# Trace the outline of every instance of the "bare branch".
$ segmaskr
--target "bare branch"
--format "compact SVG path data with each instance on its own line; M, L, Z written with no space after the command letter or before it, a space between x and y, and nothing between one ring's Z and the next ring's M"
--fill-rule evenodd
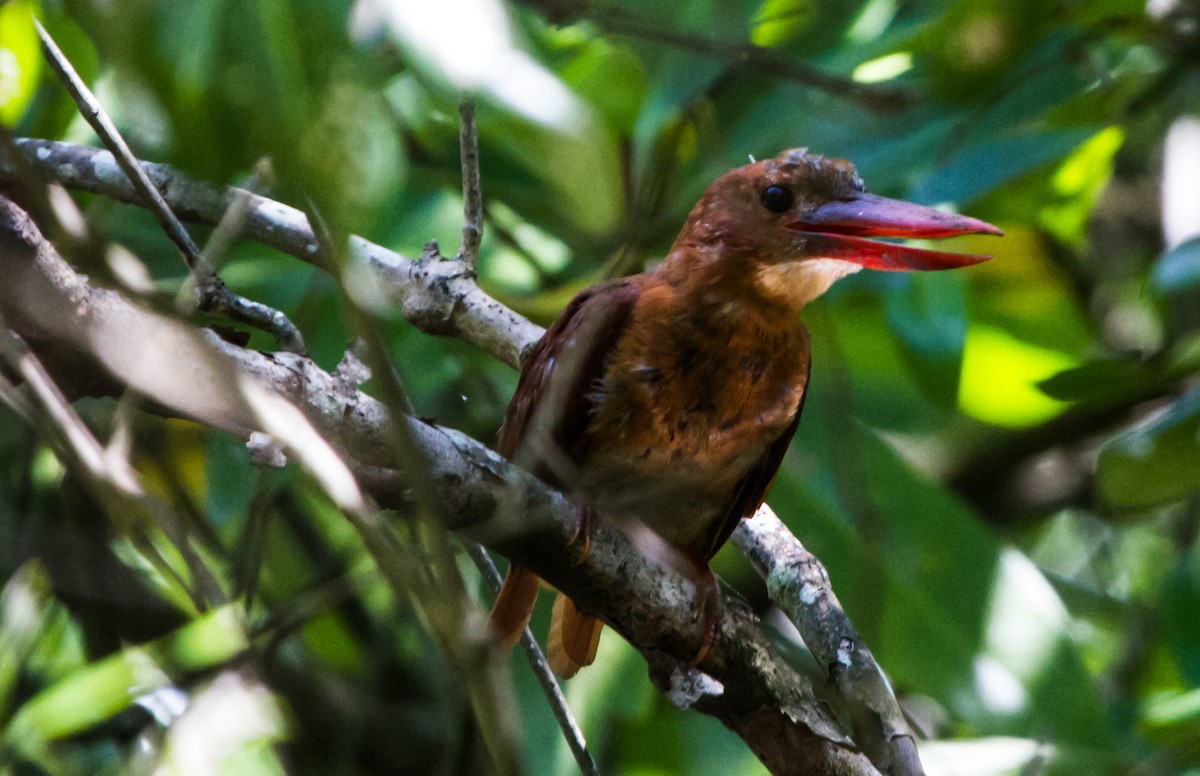
M472 343L509 365L517 366L527 350L541 335L542 329L485 294L475 282L472 270L460 261L443 259L434 249L415 261L356 236L350 238L350 256L369 265L380 292L414 325L431 334L454 336ZM319 267L333 271L323 260L306 215L300 210L239 188L222 188L192 180L166 165L142 163L144 171L179 216L203 224L216 225L235 198L246 196L245 236ZM15 141L28 163L64 185L141 206L145 204L108 151L59 142L23 139ZM0 147L0 177L18 181L21 165Z
M875 721L875 730L864 729L862 742L884 767L906 762L903 750L911 739L878 669L827 586L821 608L795 609L780 600L818 659L834 667L842 639L855 646L849 654L856 669L832 677L834 687L851 707L851 717ZM443 287L439 271L463 271L450 280L464 299L479 300L475 322L488 328L486 338L475 339L471 330L457 329L455 333L515 365L516 355L528 350L542 331L481 293L457 261L419 261L415 264L368 242L352 238L352 246L358 246L360 255L369 261L386 283L395 283L409 301L426 299L426 295L438 295ZM20 139L19 146L34 160L49 164L58 160L61 179L67 186L95 187L95 176L80 175L89 159L93 168L103 168L103 158L78 154L77 145L31 143ZM769 582L773 572L770 558L777 548L793 559L799 551L812 561L805 569L824 570L785 530L759 531L742 528L734 537ZM311 234L303 215L289 216L288 207L261 198L253 207L264 218L273 212L278 221L261 221L257 231L280 242L281 235L290 234L289 245L303 245L302 236ZM339 424L333 421L322 431L380 467L389 467L385 441L370 433L349 440ZM200 186L167 169L149 166L152 174L167 175L174 185L166 190L195 207L206 199L220 199L221 195L207 186L205 197L183 194ZM292 252L313 261L313 253L302 249ZM386 414L381 410L368 414L377 422ZM776 575L775 583L783 590L785 578ZM781 536L793 542L798 551L786 546ZM795 578L793 586L803 586L804 578ZM509 327L513 319L521 320L522 326ZM880 697L881 685L888 697ZM220 211L220 207L211 207L210 213ZM302 370L306 376L311 374L306 366ZM421 326L422 317L413 321Z
M482 237L484 219L478 141L475 119L474 101L464 98L460 104L460 147L464 209L464 224L462 234L462 241L457 258L473 269L477 266L478 253Z
M301 333L281 312L233 293L220 279L158 190L154 186L111 120L40 22L35 19L34 23L40 38L45 57L79 107L82 114L116 158L118 164L173 243L178 247L197 284L200 308L206 311L223 314L234 320L254 326L272 334L284 350L304 354L305 348Z

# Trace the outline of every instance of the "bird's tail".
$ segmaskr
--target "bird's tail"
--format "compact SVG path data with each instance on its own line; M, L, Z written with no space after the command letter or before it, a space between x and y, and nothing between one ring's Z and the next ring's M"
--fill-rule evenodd
M575 675L579 669L594 662L603 625L598 619L582 615L566 595L558 592L554 603L547 646L550 666L556 675L563 679L568 679Z
M519 640L530 619L537 598L539 578L533 571L514 562L510 564L502 587L497 597L488 621L489 627L505 648L510 648Z

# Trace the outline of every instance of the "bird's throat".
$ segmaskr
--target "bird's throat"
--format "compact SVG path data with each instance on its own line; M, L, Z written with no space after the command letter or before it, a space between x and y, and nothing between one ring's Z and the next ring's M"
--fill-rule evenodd
M841 260L821 258L792 262L786 262L762 266L755 270L755 287L757 292L770 301L797 311L823 294L839 279L863 269L861 265Z

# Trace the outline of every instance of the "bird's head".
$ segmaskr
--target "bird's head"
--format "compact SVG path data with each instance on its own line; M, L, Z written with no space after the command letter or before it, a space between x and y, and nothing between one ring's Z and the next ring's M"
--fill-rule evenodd
M736 168L712 183L693 210L663 267L670 274L699 270L695 262L721 265L723 269L753 281L753 288L764 297L798 309L825 291L835 281L864 267L887 271L950 269L980 263L991 256L943 252L871 239L875 237L940 238L970 234L1003 234L999 229L983 221L868 193L851 162L808 153L806 149L791 149L775 157Z

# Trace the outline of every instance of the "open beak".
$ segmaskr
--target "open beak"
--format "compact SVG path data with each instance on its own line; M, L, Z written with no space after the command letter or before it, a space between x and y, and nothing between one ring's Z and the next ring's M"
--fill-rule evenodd
M805 254L848 261L873 269L889 271L947 269L972 265L987 260L992 256L937 251L866 239L868 237L939 238L971 234L1003 235L1000 229L978 219L947 213L931 208L865 193L857 193L852 199L833 201L822 205L802 218L787 224L787 228L803 238Z

